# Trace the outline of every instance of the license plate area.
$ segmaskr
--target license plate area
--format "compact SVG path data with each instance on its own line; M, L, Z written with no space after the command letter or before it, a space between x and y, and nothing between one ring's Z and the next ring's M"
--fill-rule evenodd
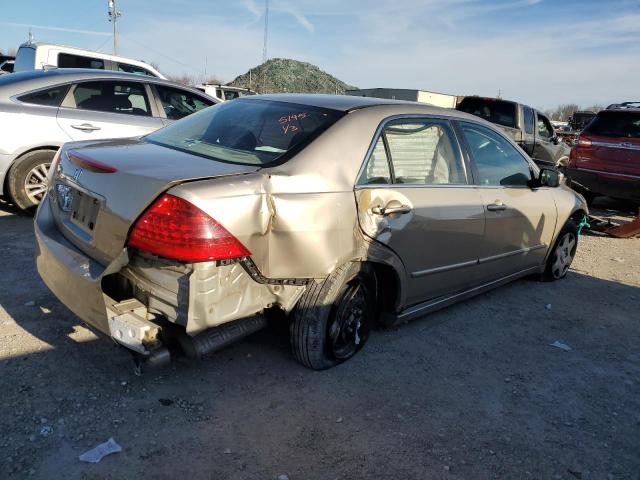
M93 233L95 229L98 213L100 209L100 200L84 192L74 189L73 199L71 203L70 215L69 218L72 223L88 233Z

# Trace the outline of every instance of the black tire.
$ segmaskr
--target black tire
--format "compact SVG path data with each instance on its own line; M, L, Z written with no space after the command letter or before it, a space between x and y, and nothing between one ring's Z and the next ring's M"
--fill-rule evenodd
M576 223L573 219L569 219L565 224L560 233L548 257L543 276L543 281L553 281L561 279L565 277L569 269L574 258L578 243L578 227Z
M362 349L368 338L375 321L375 307L376 301L372 271L365 265L353 262L339 267L325 280L311 283L296 306L290 326L290 340L294 357L306 367L316 370L322 370L332 367L349 359Z
M31 172L39 166L44 166L48 167L51 163L56 152L55 150L37 150L26 154L15 161L9 171L7 179L8 195L10 200L20 209L25 210L38 206L39 200L36 201L28 195L25 187L25 183Z

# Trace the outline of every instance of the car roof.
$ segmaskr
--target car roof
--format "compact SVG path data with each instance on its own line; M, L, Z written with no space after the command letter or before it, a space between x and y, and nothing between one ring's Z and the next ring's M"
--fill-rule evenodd
M603 115L609 115L613 113L627 113L629 112L636 113L640 112L640 107L609 107L606 109L602 110L597 114L598 116Z
M367 97L355 97L347 95L301 94L262 94L264 95L248 96L233 100L233 102L264 101L276 101L308 106L324 108L345 112L360 111L364 113L369 112L373 115L380 115L379 111L384 111L383 117L394 115L428 115L450 117L482 124L495 129L494 125L476 116L451 108L444 108L421 102L405 101Z
M114 79L144 81L156 84L165 84L171 86L179 87L211 98L199 90L156 77L109 70L87 69L55 68L52 69L23 71L0 76L0 96L5 98L14 95L67 82L90 80Z
M299 104L329 109L346 112L362 108L384 105L428 105L423 103L368 97L362 97L346 95L306 94L263 94L261 95L241 98L244 101L267 100Z

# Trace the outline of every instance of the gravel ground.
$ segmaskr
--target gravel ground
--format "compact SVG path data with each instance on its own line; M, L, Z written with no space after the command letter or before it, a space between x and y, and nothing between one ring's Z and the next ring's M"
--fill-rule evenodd
M34 269L31 219L0 203L0 256L4 263L0 283L0 478L81 479L175 478L206 479L272 479L285 474L291 479L527 479L640 479L640 239L623 240L583 235L573 270L563 282L549 283L523 280L392 330L375 332L365 350L350 362L329 371L312 372L296 364L289 353L286 336L276 329L266 330L201 362L181 360L165 368L135 376L129 355L109 341L95 337L47 291ZM97 465L78 462L78 455L113 436L123 452L106 457ZM571 347L569 352L549 345L557 340Z

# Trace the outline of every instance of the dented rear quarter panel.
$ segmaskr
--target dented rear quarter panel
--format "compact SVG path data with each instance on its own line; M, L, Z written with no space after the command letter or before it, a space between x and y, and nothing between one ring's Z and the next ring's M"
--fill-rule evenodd
M366 257L369 247L360 232L354 188L356 178L380 123L387 117L400 114L419 114L447 116L451 111L455 117L465 116L456 111L421 105L402 104L371 107L349 113L298 154L282 165L231 178L221 178L185 183L172 188L170 193L188 200L209 214L241 241L252 253L252 258L264 276L274 279L285 278L325 278L338 266L346 262Z

